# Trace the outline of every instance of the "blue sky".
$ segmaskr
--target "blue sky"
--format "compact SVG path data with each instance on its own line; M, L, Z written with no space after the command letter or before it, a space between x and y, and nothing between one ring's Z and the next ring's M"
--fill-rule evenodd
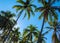
M29 21L26 16L26 18L25 19L22 19L23 14L21 17L20 17L17 23L17 27L20 27L20 30L18 31L22 32L24 31L22 30L31 24L33 24L33 25L38 27L38 30L40 30L42 23L42 19L40 20L38 20L38 16L41 14L38 12L36 12L34 18L32 15ZM11 8L15 5L19 3L16 2L16 0L0 0L0 12L1 10L6 11L11 11L11 12L16 14L17 15L18 14L15 9ZM46 36L47 38L47 43L51 43L52 39L51 40L52 36L52 32L54 31L49 32ZM33 3L35 4L39 7L40 5L41 7L41 5L37 3L37 0ZM57 3L56 1L56 4L53 5L59 6L60 4L60 2ZM45 23L45 26L49 26L48 23ZM59 13L58 12L58 14L59 14ZM60 16L59 17L60 19ZM15 19L16 19L16 18L15 17ZM60 20L59 19L59 21L60 21Z

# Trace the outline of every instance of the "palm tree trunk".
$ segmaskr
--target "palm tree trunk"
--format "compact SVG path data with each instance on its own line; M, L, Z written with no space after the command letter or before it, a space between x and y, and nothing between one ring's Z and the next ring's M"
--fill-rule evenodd
M31 34L31 43L32 43L32 32Z
M54 28L54 31L52 37L52 43L58 43L57 40L56 28Z
M54 30L55 36L56 34L56 27ZM55 42L53 43L56 43L57 39L56 41L56 35L55 38Z
M43 19L43 21L40 33L39 34L37 43L42 43L41 35L43 31L44 24L45 20L45 16Z

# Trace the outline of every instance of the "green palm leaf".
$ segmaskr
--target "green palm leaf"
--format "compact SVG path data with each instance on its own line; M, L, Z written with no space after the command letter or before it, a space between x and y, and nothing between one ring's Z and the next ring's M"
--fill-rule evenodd
M24 35L28 35L27 34L30 30L29 29L25 29L23 33L23 37Z
M22 15L23 9L19 12L18 17L18 18Z
M30 19L30 12L31 11L27 10L28 19Z
M35 8L38 7L36 5L32 4L29 5Z
M25 7L19 5L16 5L12 7L17 9L16 10L17 12Z
M24 19L26 17L27 13L25 11L25 14L23 18Z
M35 11L31 10L32 15L35 16L34 12Z
M43 11L39 17L40 20L42 17L43 15L44 17L44 13Z
M17 0L17 2L23 4L24 6L25 2L22 0Z
M41 11L42 11L46 8L42 7L37 8L35 10L36 12Z
M33 32L34 36L37 37L38 37L39 32Z
M51 11L53 15L55 20L59 19L58 18L58 14L57 16L56 12L53 11L55 10L51 10Z
M47 34L52 30L50 29L44 33L43 32L43 36Z

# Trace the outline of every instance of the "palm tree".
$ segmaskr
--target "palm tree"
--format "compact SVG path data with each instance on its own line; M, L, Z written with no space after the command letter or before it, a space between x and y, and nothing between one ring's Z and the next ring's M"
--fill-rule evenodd
M10 41L12 41L14 43L18 43L18 42L20 39L20 35L19 28L14 28L14 29L10 34L10 39L11 37Z
M1 20L1 22L3 23L2 28L7 26L8 27L8 25L7 24L9 24L9 23L11 24L10 22L12 22L12 24L16 21L13 18L16 15L10 12L10 11L6 11L5 13L4 11L1 11L0 17L1 16L1 19L0 20ZM9 22L9 21L11 21Z
M32 7L36 8L37 7L33 4L31 4L32 2L32 0L26 0L26 2L22 0L17 0L17 2L21 5L17 5L13 6L14 9L15 7L17 11L20 11L18 15L18 20L19 18L22 14L23 11L25 11L24 17L23 18L27 17L25 16L28 15L28 20L30 18L31 12L34 17L34 12L32 8Z
M58 39L57 34L60 32L58 32L60 29L58 27L60 26L58 26L60 23L56 22L58 21L52 21L54 22L49 22L50 26L51 27L46 27L46 28L54 30L53 33L52 37L53 43L60 43Z
M40 20L43 16L43 21L41 29L41 33L39 34L38 41L37 43L40 43L38 42L42 43L41 39L40 38L43 31L44 23L45 21L49 21L56 20L58 19L57 15L55 11L56 10L60 11L60 7L58 6L52 6L53 2L54 2L56 1L48 0L48 2L45 0L41 0L41 2L43 6L43 7L36 8L36 11L42 11L41 15L39 17Z
M32 25L29 26L24 30L23 36L24 36L25 39L25 43L27 42L27 43L29 43L29 42L27 42L28 41L30 40L31 41L30 43L36 43L38 39L38 34L39 34L39 31L36 29L37 28ZM46 43L45 39L48 39L45 36L51 29L48 30L49 30L41 34L41 38L43 43ZM33 39L34 38L34 39ZM33 40L33 41L32 41Z
M36 37L38 36L38 31L35 26L31 25L29 26L24 30L23 35L25 38L26 36L28 43L30 40L30 43L33 43L33 36Z
M12 13L10 11L4 12L4 11L1 11L0 17L1 16L1 19L0 20L1 20L1 23L3 23L2 26L0 29L3 30L4 41L3 42L6 40L6 37L8 37L7 35L8 35L9 30L13 30L9 28L15 23L15 20L13 18L15 16L14 13ZM7 32L6 34L4 34L5 32ZM7 34L7 35L6 35Z

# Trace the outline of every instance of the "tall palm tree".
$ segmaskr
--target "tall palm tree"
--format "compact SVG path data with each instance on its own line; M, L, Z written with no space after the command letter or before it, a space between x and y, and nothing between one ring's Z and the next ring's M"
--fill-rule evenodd
M3 11L2 10L0 16L1 14L1 19L2 23L3 23L1 28L3 31L4 34L7 30L7 35L3 34L4 37L5 35L3 43L6 39L6 37L9 37L7 36L9 31L13 29L10 29L10 28L14 23L15 25L15 20L12 18L15 16L13 12L12 14L10 11L5 12Z
M32 2L32 0L26 0L26 2L22 0L17 0L17 2L21 5L16 5L12 7L14 8L18 11L20 11L18 15L18 20L19 18L22 14L23 11L25 11L24 17L22 18L25 18L27 14L28 16L28 18L29 20L31 13L34 17L34 12L32 7L36 8L37 7L33 4L31 4Z
M33 36L37 37L38 35L38 31L35 26L31 25L29 26L24 30L23 35L25 38L26 36L28 43L30 40L30 43L33 43ZM28 42L28 40L29 40L29 41Z
M52 21L54 22L49 22L50 26L51 27L46 27L46 28L54 30L53 33L52 37L53 43L60 43L58 38L57 33L59 36L58 32L59 33L58 31L60 30L58 27L59 27L58 24L60 24L60 23L56 22L58 21Z
M43 6L35 9L37 10L35 11L42 11L41 15L39 17L40 20L43 16L43 21L41 29L41 33L39 34L38 41L37 43L40 43L38 42L42 43L41 38L40 40L41 34L43 32L44 22L47 21L57 20L58 18L58 17L55 11L56 10L60 11L60 7L58 6L53 6L51 5L55 3L52 3L56 1L48 0L48 3L46 0L42 0L41 2Z

